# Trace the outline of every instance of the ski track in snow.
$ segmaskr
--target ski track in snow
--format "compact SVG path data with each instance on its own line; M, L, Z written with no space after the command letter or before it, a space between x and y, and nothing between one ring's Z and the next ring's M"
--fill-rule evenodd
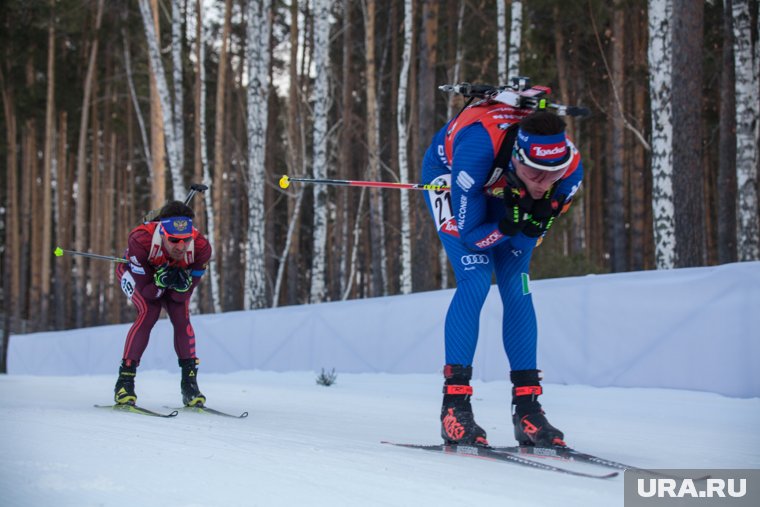
M379 444L383 440L408 443L439 443L440 376L431 375L338 374L337 383L330 387L317 386L313 372L281 373L252 371L227 374L201 374L198 381L211 407L231 413L250 412L249 417L241 420L182 412L174 419L161 419L92 407L110 402L116 375L55 377L0 375L0 503L5 507L48 506L168 507L263 506L484 506L497 505L606 507L623 505L623 479L584 479L497 462L443 455ZM542 400L550 420L565 432L568 443L577 449L633 465L652 468L760 468L760 399L732 399L710 393L657 389L599 388L548 384ZM475 415L494 445L513 445L507 381L473 384ZM180 403L179 372L139 371L136 390L142 407L167 413ZM609 469L551 461L563 467L602 473Z

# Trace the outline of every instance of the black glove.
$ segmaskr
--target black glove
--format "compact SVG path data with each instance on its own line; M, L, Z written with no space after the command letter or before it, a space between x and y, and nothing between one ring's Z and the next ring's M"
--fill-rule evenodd
M169 288L177 292L182 293L189 291L192 286L192 277L188 270L177 267L175 275L172 280L171 284Z
M169 287L171 280L170 280L173 275L173 268L170 268L168 264L164 264L156 269L154 276L154 282L157 287L162 289L166 289Z
M192 285L192 277L188 271L176 266L165 265L158 268L154 275L154 282L157 287L165 289L171 289L177 292L183 293L188 291Z
M566 196L564 195L554 198L547 195L544 198L534 201L530 211L530 218L528 219L522 231L526 236L537 238L543 236L549 229L562 211Z
M527 221L530 217L530 211L533 207L534 201L522 183L513 172L507 172L507 184L503 196L507 213L505 217L499 222L499 231L508 236L513 236L522 231L526 225Z

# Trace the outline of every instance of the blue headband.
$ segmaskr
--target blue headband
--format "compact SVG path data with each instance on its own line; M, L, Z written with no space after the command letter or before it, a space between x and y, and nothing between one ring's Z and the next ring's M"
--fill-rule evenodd
M517 146L529 160L540 166L546 166L546 170L553 170L555 167L568 158L569 152L566 137L564 132L552 135L544 135L529 133L519 128L517 138Z
M187 237L192 235L193 227L193 223L191 217L181 216L174 217L169 217L160 220L161 226L166 235L174 237Z

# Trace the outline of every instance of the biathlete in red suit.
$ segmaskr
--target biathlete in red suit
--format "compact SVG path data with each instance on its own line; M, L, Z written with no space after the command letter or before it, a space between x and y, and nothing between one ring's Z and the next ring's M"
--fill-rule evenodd
M122 289L137 310L138 314L127 335L118 379L115 388L115 403L120 404L136 404L134 384L136 369L147 346L151 331L158 319L162 308L166 310L174 330L174 346L182 372L181 390L184 404L190 406L204 405L205 399L197 384L196 338L190 321L189 302L195 288L200 282L212 253L212 248L207 240L193 225L194 213L191 208L179 201L172 201L162 208L155 220L138 226L130 232L125 257L130 263L119 263L116 271Z

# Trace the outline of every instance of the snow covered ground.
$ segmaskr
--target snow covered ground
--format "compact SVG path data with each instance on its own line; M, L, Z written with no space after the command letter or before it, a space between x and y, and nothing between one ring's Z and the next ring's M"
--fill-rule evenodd
M115 375L55 377L0 375L0 505L5 507L40 506L210 507L217 506L488 506L493 505L606 507L623 505L623 476L608 480L577 478L503 463L436 454L381 445L380 440L439 444L440 375L340 374L332 387L317 386L312 372L283 373L245 371L236 373L200 375L199 382L212 407L231 412L250 411L250 417L240 420L184 413L173 419L160 419L93 408L93 403L109 403ZM570 446L642 467L677 468L760 468L760 398L734 399L710 393L657 389L584 387L548 384L542 399L552 422L565 431ZM474 383L476 416L494 445L512 445L506 381ZM179 403L179 372L140 371L137 386L140 404L154 410Z

